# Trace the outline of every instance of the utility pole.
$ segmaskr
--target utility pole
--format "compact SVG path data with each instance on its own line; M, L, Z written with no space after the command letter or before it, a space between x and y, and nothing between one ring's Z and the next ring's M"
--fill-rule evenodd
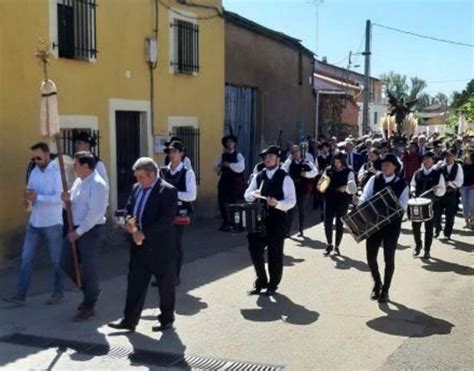
M365 57L364 95L363 109L362 130L362 134L364 135L369 133L369 112L370 90L370 65L371 47L370 43L371 39L371 21L367 19L366 23L365 42L365 51L366 52L362 53Z

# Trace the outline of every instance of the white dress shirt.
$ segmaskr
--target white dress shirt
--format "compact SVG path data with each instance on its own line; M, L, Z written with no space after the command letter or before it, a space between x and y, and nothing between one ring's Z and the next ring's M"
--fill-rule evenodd
M448 181L446 186L454 189L458 189L462 186L464 181L464 177L463 170L461 165L457 164L458 168L456 176L454 180L452 181ZM447 165L447 170L448 174L450 174L452 170L454 163L448 166L445 162L445 165Z
M363 190L363 192L359 200L359 204L360 204L370 199L374 194L374 189L373 191L376 176L372 176L369 180ZM407 185L403 191L399 198L399 202L403 209L406 210L408 205L409 195L409 188ZM394 175L387 177L384 174L383 176L385 184L389 183L397 177Z
M32 206L32 212L29 219L29 224L34 227L39 228L63 224L62 214L63 204L61 198L62 188L59 167L56 161L51 161L43 171L37 166L32 170L28 181L27 188L32 190L38 195Z
M286 175L283 182L283 190L284 198L278 201L275 208L285 212L291 209L295 206L296 202L296 195L294 183L292 179L287 175ZM257 176L254 176L249 186L245 192L244 197L247 202L254 202L256 199L253 192L257 191ZM272 179L278 167L272 170L266 169L264 170L268 179Z
M73 219L74 225L79 227L75 231L80 236L92 229L95 225L104 224L106 221L105 215L108 203L109 187L105 181L95 169L88 177L83 179L77 178L70 190Z
M183 169L183 167L187 169L186 174L186 192L182 192L178 191L178 199L182 201L189 202L195 201L197 194L196 179L195 174L193 170L188 168L182 162L174 169L172 169L171 164L172 163L168 164L167 168L169 169L171 175L175 176L174 175Z
M435 196L440 197L441 197L445 194L446 190L445 182L444 178L441 174L437 186L438 187L436 192L434 192ZM410 183L410 188L412 193L416 192L416 172L415 172ZM430 167L432 168L427 169L422 165L423 166L419 169L423 172L423 174L427 176L428 175L434 170L434 166Z
M245 159L241 153L237 153L237 162L233 163L230 163L229 166L231 170L237 173L242 173L245 169ZM222 169L220 169L222 161L222 156L220 156L214 163L214 168L217 172ZM232 153L236 151L230 151L232 152L227 152Z
M105 165L103 161L99 160L96 164L96 169L97 173L101 176L106 183L109 184L109 180L107 175L107 171Z
M305 178L311 179L317 176L318 174L318 169L316 165L312 162L306 159L305 164L306 164L312 169L309 171L302 172L302 176ZM281 167L288 175L289 173L290 166L293 160L291 156L281 165ZM301 160L295 160L296 163L301 163Z
M192 170L193 169L192 164L190 158L186 155L182 160L183 163L185 168L188 169ZM160 168L161 167L166 167L167 165L165 163L166 157L162 160ZM168 164L169 166L169 163Z

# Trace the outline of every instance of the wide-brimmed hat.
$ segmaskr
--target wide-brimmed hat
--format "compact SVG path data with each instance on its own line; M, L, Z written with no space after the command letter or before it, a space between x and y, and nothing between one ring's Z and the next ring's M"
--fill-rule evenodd
M184 144L180 141L174 140L165 148L164 152L167 154L173 149L182 152L184 152L185 146L184 148Z
M167 148L173 141L177 141L182 142L182 141L179 137L175 136L171 136L164 144Z
M270 145L262 151L260 152L259 156L263 158L265 155L270 154L274 154L278 156L279 158L280 156L281 158L282 152L279 146L275 145Z
M237 137L234 135L225 135L221 140L221 141L222 144L225 148L228 140L233 140L236 144L237 142Z
M74 142L79 141L85 142L90 144L91 147L94 147L96 144L96 139L89 133L85 131L82 131L78 133L72 136L74 137L72 138Z
M400 163L396 155L392 154L393 153L388 153L382 158L381 163L389 162L396 166L397 169L401 168L400 167Z

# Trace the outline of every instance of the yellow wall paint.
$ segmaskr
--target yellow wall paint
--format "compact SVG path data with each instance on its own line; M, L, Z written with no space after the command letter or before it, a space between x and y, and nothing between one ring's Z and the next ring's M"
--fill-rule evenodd
M6 254L19 249L18 243L12 244L13 237L22 233L27 216L22 207L22 195L24 187L25 171L30 156L29 145L43 139L39 135L39 88L42 78L42 71L34 56L38 38L49 40L49 7L53 0L1 0L0 5L0 123L1 127L0 152L0 264ZM50 76L57 84L60 115L90 115L97 116L101 133L101 157L107 165L110 174L109 107L109 98L146 101L150 96L149 68L145 61L145 38L151 35L154 24L155 0L98 0L97 17L97 46L99 53L96 62L89 62L59 58L51 61ZM201 132L201 184L198 190L200 200L214 200L217 179L210 165L221 151L219 139L222 135L224 115L224 21L222 17L199 21L200 33L200 72L195 76L171 74L169 70L169 10L161 4L159 8L158 65L155 73L155 132L166 133L168 129L168 116L196 116ZM214 10L180 5L174 0L161 0L174 8L203 17L215 14ZM194 3L212 5L222 8L220 0L194 0ZM127 78L126 71L130 71L132 78Z

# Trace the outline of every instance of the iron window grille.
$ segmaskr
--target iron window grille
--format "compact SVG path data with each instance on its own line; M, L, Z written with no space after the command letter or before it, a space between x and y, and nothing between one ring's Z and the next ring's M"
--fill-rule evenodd
M176 19L169 25L174 31L174 44L175 48L174 59L170 62L176 73L193 74L199 72L199 25L189 22L177 19Z
M58 38L58 44L53 44L53 48L58 47L58 56L63 58L89 60L97 58L96 21L96 12L97 4L96 0L58 0L57 6Z

